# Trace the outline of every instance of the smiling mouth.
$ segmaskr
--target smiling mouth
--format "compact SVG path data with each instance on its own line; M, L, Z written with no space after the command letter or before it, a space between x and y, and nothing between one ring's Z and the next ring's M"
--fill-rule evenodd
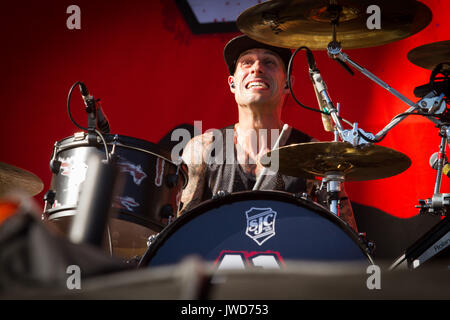
M266 82L260 81L251 81L246 85L246 89L258 88L261 89L268 89L269 87L269 86Z

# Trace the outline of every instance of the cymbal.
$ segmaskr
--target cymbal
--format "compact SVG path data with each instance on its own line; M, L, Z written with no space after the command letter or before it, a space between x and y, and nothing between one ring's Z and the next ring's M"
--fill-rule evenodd
M4 163L0 162L0 196L9 191L14 190L19 190L23 191L29 195L33 196L41 192L44 186L42 181L37 176L30 172L20 168Z
M446 63L450 64L450 40L444 41L436 42L420 46L413 49L408 52L407 57L410 62L418 66L426 69L433 70L438 64L442 63Z
M241 13L237 20L237 26L245 34L258 41L275 46L289 48L297 48L301 46L306 46L313 50L325 50L332 39L332 19L337 15L336 6L328 6L333 0L294 0L289 1L277 0L272 0L254 6ZM397 0L393 1L373 0L335 0L342 9L340 13L336 30L337 34L337 41L341 42L342 48L347 49L372 47L385 44L411 36L424 28L431 22L432 16L431 10L425 5L415 0ZM381 29L368 29L368 20L372 13L366 13L369 5L377 5L380 9Z
M270 161L268 157L272 156L275 160L278 154L279 162L279 172L286 175L308 178L323 177L328 173L333 172L338 172L344 175L346 181L359 181L380 179L390 177L398 174L406 170L411 164L410 158L402 153L386 147L375 145L364 145L360 147L355 147L351 144L346 142L309 142L284 146L267 153L261 158L261 162L270 166Z

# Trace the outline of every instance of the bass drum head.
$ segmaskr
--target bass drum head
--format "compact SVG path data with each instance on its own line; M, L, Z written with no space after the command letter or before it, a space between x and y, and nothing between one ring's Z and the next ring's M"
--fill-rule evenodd
M218 268L241 267L248 265L274 267L282 267L290 260L349 262L358 262L367 265L373 263L366 247L356 233L342 220L323 207L313 202L296 197L290 193L275 191L249 191L236 193L214 200L208 200L178 218L161 232L150 246L140 263L140 266L158 266L179 263L185 256L196 255L207 261L215 263Z

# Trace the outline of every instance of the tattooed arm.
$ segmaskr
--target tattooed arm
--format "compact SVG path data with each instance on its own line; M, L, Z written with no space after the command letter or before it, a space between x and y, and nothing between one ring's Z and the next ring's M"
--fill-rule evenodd
M188 168L188 183L182 193L181 201L183 204L182 209L178 212L177 216L179 216L183 213L192 208L201 202L205 186L206 181L205 179L206 165L204 156L206 151L206 147L212 142L212 136L206 133L205 134L194 137L188 143L184 149L182 157Z

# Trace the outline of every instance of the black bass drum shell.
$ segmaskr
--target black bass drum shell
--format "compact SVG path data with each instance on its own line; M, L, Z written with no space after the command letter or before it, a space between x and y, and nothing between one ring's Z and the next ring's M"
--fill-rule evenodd
M251 263L251 256L260 255L265 253L275 255L281 267L288 260L328 261L341 262L356 262L368 265L373 263L366 246L356 233L342 220L323 207L311 201L303 199L289 193L278 191L246 191L232 194L213 200L208 200L182 215L164 229L156 238L140 261L139 267L151 267L178 263L187 256L195 255L207 261L218 264L228 252L240 254Z

